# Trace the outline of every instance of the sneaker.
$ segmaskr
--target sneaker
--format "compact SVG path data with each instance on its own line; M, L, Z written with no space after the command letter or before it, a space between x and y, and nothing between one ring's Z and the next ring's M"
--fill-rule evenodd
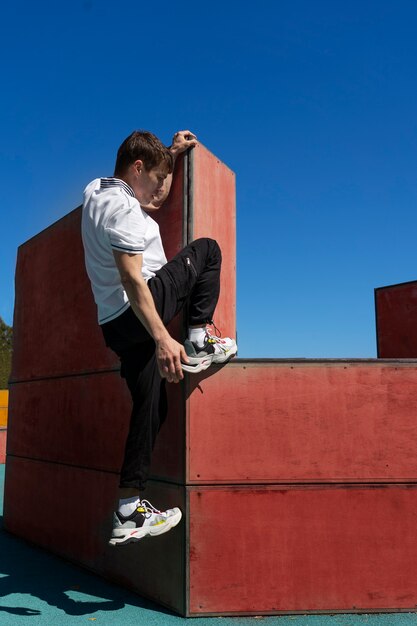
M223 338L213 335L206 329L206 341L202 347L188 339L184 343L185 350L190 362L186 364L182 363L182 369L187 372L196 373L206 370L212 363L223 364L227 362L237 354L237 345L234 339L227 338Z
M148 500L141 500L136 509L130 516L125 517L116 511L113 516L113 529L111 538L109 544L113 546L124 545L129 543L138 541L148 536L157 536L165 533L178 524L182 516L181 510L177 507L162 512L153 507Z

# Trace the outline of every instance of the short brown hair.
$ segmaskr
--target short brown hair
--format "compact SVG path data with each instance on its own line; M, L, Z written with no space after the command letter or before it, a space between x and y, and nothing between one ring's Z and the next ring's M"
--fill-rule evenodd
M118 149L115 167L115 176L124 174L130 164L142 159L145 169L149 171L164 162L167 165L169 173L173 170L173 159L171 153L152 132L138 130L131 133L123 142Z

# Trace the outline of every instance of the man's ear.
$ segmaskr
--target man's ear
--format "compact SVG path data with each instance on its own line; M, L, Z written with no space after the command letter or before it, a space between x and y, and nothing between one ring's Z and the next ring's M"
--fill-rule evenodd
M144 167L143 162L142 160L136 160L132 165L135 170L136 170L139 175L140 173Z

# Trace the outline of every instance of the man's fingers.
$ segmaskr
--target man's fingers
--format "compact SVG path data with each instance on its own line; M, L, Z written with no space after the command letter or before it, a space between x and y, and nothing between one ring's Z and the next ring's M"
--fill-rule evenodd
M168 383L170 383L174 382L174 383L178 382L178 381L175 376L173 376L168 370L167 372L167 368L164 368L165 371L159 370L161 377L166 379Z
M189 130L181 130L183 131L178 131L174 136L174 138L176 138L180 136L185 140L189 140L190 141L195 140L197 139L196 135Z
M180 358L173 357L173 359L159 367L159 370L161 377L166 379L170 383L177 383L184 378L182 369L181 364Z
M181 364L181 358L179 357L178 356L175 360L175 364L176 376L178 380L182 380L184 377L184 376Z
M168 369L165 365L158 363L158 367L160 376L163 378L168 378L169 373Z
M165 378L169 382L177 383L184 378L184 375L182 367L182 363L188 363L189 359L186 353L184 346L173 340L173 344L169 348L165 348L165 353L160 355L158 359L158 366L161 377Z
M181 361L185 363L189 363L189 359L187 353L186 353L184 348L182 347L181 346L180 355Z

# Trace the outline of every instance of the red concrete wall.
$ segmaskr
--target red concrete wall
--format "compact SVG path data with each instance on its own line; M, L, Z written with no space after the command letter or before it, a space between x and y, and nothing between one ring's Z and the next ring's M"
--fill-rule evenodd
M8 390L0 390L0 464L4 464L6 457L7 426L8 418L8 408L9 394Z
M124 446L130 417L131 401L127 387L117 371L108 371L76 376L69 376L24 382L12 385L10 394L11 422L9 430L8 453L12 455L110 471L118 472L122 462ZM171 386L169 417L160 434L155 463L154 476L182 481L184 476L183 433L181 426L183 418L183 400L181 386Z
M190 394L187 427L187 483L345 482L375 482L413 480L417 477L416 430L417 400L417 362L403 363L376 360L340 361L278 361L237 360L227 366L218 374L205 378L192 377L188 380L195 390Z
M7 433L7 429L3 428L0 428L0 464L4 464L6 460L6 453Z
M17 256L15 308L13 325L14 331L14 345L11 382L69 374L117 367L117 357L106 349L97 321L96 309L84 265L84 256L80 234L81 210L76 209L20 247Z
M189 610L191 615L224 613L237 614L295 612L365 612L379 610L414 610L417 603L417 544L415 540L415 520L417 516L417 484L412 485L312 486L205 487L189 489L190 521L190 587Z
M377 330L377 353L379 358L417 358L417 280L405 283L379 288L375 290L376 323Z

